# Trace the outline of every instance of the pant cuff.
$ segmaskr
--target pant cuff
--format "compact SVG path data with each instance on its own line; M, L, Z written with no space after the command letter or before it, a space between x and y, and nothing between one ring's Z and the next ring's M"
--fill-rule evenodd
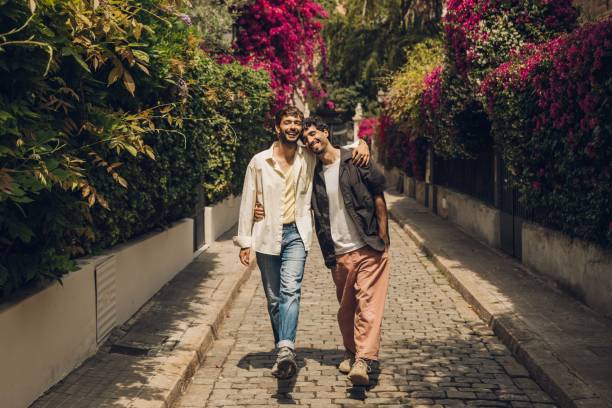
M279 349L282 347L288 347L293 350L295 349L295 345L293 341L289 340L282 340L277 343L277 348Z
M378 355L369 355L360 353L356 353L355 357L358 358L362 358L371 361L378 361Z

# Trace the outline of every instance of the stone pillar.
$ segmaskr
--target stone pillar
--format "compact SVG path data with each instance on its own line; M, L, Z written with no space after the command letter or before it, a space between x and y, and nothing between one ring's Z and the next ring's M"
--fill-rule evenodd
M425 180L426 186L426 206L430 208L434 213L437 213L437 188L435 184L435 167L434 152L433 147L430 146L427 151Z
M354 141L358 141L359 137L358 138L359 128L360 124L363 119L363 109L361 103L358 103L357 107L355 109L355 114L352 119L353 119L354 129L353 128L353 133Z
M494 204L495 208L501 209L501 201L502 187L503 183L501 179L502 175L502 162L500 154L496 149L494 152L493 164L494 174Z

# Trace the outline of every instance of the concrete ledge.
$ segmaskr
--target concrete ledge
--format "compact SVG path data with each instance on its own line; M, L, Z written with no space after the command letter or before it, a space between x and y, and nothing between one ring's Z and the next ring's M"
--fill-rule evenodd
M572 239L561 233L530 223L524 223L522 233L522 260L525 265L554 280L586 304L612 318L612 251L603 249L594 244L576 239Z
M208 206L204 208L204 239L205 243L210 244L227 231L238 222L241 196L230 196L223 200L212 206Z
M406 176L407 177L404 177L403 193L408 196L412 198L416 198L416 182L414 177L410 177Z
M62 278L63 284L54 283L43 289L0 307L0 407L25 407L95 353L110 329L127 321L149 299L193 259L193 219L183 219L162 232L149 234L131 242L117 246L98 256L88 257L79 261L79 269ZM99 267L104 264L111 265L105 270L106 278L102 282Z
M409 198L392 193L387 195L390 214L447 277L452 285L466 300L527 369L542 388L557 400L562 407L612 407L612 368L609 363L612 356L608 342L612 335L612 325L609 320L594 314L576 301L552 289L534 275L529 274L517 261L498 253L470 238Z
M418 203L424 206L427 206L428 200L428 190L429 190L427 185L428 184L423 181L415 180L415 193L414 197Z
M117 321L119 325L128 320L146 302L179 272L193 260L193 219L185 219L158 233L150 234L131 242L115 247L105 255L116 257Z
M458 225L469 234L491 246L496 248L500 248L500 211L466 195L437 185L437 207L438 215Z
M384 171L384 175L386 180L386 184L387 188L399 191L399 192L403 192L404 174L398 167L394 167L389 169L385 168Z
M164 287L127 322L114 332L107 343L92 357L33 404L31 408L74 406L100 407L111 406L168 408L172 406L198 367L203 361L207 351L215 339L218 330L238 292L256 266L254 261L248 269L241 266L229 234L222 241L214 243ZM125 353L121 350L141 350L142 354ZM91 387L92 381L98 385L93 393ZM100 383L100 378L107 379Z
M48 388L53 385L95 352L97 348L96 335L96 312L94 282L94 263L86 263L82 268L63 278L63 286L53 284L15 304L3 305L0 310L0 387L0 407L26 407Z

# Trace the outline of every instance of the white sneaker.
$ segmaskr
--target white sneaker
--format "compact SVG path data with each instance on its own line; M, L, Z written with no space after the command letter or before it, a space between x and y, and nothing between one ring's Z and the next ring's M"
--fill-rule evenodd
M340 372L344 374L348 374L350 371L353 364L355 360L355 354L347 350L344 353L343 361L340 363L338 368Z
M297 370L297 365L295 359L296 356L292 349L288 347L281 347L278 353L277 357L278 373L277 377L283 379L287 379L292 377L296 374Z

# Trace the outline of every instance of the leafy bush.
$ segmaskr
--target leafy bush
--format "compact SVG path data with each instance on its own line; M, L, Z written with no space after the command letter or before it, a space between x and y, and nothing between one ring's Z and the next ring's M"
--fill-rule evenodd
M464 79L447 68L434 70L431 76L427 76L428 89L423 93L422 106L422 129L426 130L425 136L430 140L436 153L440 156L448 158L456 157L469 158L477 157L483 144L489 140L489 123L479 98L465 83Z
M422 94L426 86L425 78L432 71L443 63L443 57L444 53L443 42L437 38L428 38L407 49L407 62L401 69L390 78L389 89L387 96L386 111L396 123L408 123L412 128L418 119L420 112L419 106Z
M400 0L374 1L348 0L334 5L330 18L325 27L324 31L329 57L329 69L326 82L331 98L349 119L355 106L359 103L369 112L375 112L379 107L376 100L378 91L384 86L383 79L406 64L407 48L438 32L438 26L442 13L442 1L438 0L423 2L404 1Z
M538 214L538 221L572 235L610 245L612 241L612 118L612 81L610 77L612 70L612 18L602 22L580 28L572 33L538 46L525 46L486 78L482 85L482 92L487 96L487 110L493 125L494 137L524 197L524 204Z
M540 43L575 28L578 15L570 0L543 1L537 0L450 0L447 5L447 12L443 23L447 41L448 61L454 68L457 74L464 77L469 76L475 81L481 80L486 73L506 60L512 50L526 43Z
M0 295L11 293L21 286L48 278L58 278L75 266L74 258L168 224L192 213L196 188L203 183L210 201L215 201L236 190L242 166L258 144L270 137L262 125L270 100L269 78L266 73L233 64L221 67L199 49L200 40L188 17L177 10L171 2L120 0L112 2L4 2L0 8L0 27L14 27L0 36L0 74L4 79L0 85L0 238Z
M425 133L422 105L425 91L430 89L431 74L432 69L436 76L442 70L439 66L443 61L444 50L442 41L433 36L407 49L407 62L402 69L393 75L390 79L389 91L385 102L385 113L389 116L385 134L385 159L389 165L398 167L408 175L423 181L425 173L425 159L428 142L427 134L431 134L433 128L429 127ZM428 121L429 125L434 122ZM436 104L436 101L429 101Z
M512 51L526 44L539 43L575 28L578 14L569 0L552 1L544 2L536 0L451 0L447 6L447 12L443 22L446 39L446 66L440 77L441 81L437 111L427 111L425 116L436 117L436 121L431 121L432 138L437 153L446 157L461 157L472 158L478 155L479 146L488 140L488 120L482 104L484 99L480 93L480 84L485 75L509 58Z

